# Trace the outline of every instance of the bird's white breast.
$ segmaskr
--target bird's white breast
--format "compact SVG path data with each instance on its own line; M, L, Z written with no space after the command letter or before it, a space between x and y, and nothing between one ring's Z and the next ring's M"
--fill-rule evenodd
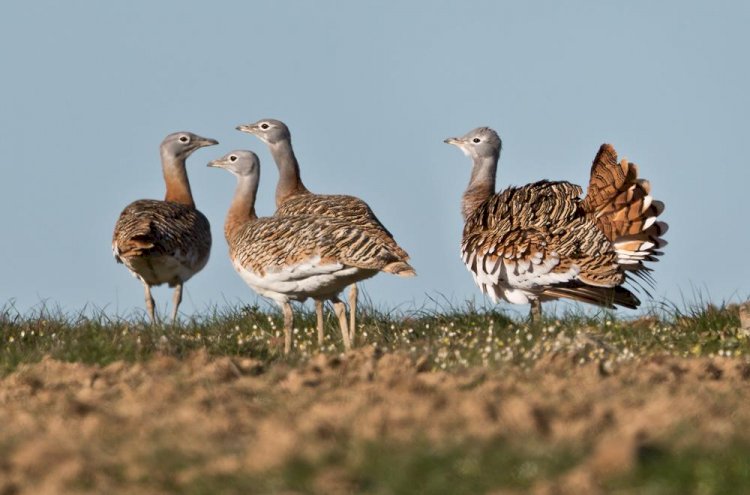
M233 260L235 268L246 283L257 293L281 303L291 300L303 301L309 297L315 298L336 295L345 287L353 282L367 278L377 272L370 270L366 270L337 263L321 263L320 257L314 257L297 264L281 267L269 268L262 274L256 272L249 267L245 267Z

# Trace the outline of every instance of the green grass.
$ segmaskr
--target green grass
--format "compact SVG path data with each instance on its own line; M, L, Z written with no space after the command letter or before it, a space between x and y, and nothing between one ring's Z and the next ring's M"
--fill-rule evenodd
M579 460L579 453L572 449L548 449L538 444L511 444L500 439L478 443L437 446L427 441L419 441L406 444L387 442L368 442L349 445L332 451L315 461L299 458L292 459L282 467L260 477L246 473L205 477L190 482L188 486L173 486L169 482L160 486L176 492L197 495L217 493L327 493L335 487L347 493L382 494L468 495L483 493L498 487L521 489L529 488L533 482L560 474L574 465Z
M546 444L540 438L513 438L475 441L437 442L424 439L407 443L388 440L367 442L346 438L331 442L327 450L315 458L294 457L280 467L261 473L238 469L226 474L206 474L183 482L178 475L212 461L200 453L183 451L172 441L160 448L158 438L142 464L153 467L138 480L123 471L116 458L92 460L95 469L83 475L76 486L84 490L99 487L103 476L111 487L138 485L165 493L329 493L399 494L404 493L444 494L483 493L502 487L523 492L542 480L555 480L591 453L591 446ZM525 368L550 355L562 353L575 363L632 361L656 355L750 357L750 339L740 328L737 306L665 306L626 320L604 310L594 315L568 312L535 325L492 308L478 308L468 303L465 307L444 307L434 311L389 312L366 306L359 316L358 345L372 345L387 353L395 351L410 355L422 370L459 370L472 367ZM182 358L200 350L212 356L249 356L265 366L280 362L293 367L320 352L334 354L343 351L334 318L327 317L327 340L321 348L317 343L314 313L297 312L294 353L283 357L282 315L248 306L208 312L199 318L184 319L177 325L151 325L140 318L113 317L101 312L70 314L44 307L22 315L9 306L0 310L0 378L14 371L20 364L36 362L47 356L64 361L104 365L120 360L138 363L159 354ZM605 489L625 493L748 493L750 489L750 445L739 439L722 447L671 442L638 450L636 467L625 475L605 481ZM13 450L12 445L0 443L0 453ZM232 455L231 441L224 453Z
M486 493L498 489L517 490L520 494L541 480L552 481L577 465L587 452L580 447L566 446L550 447L533 441L509 443L501 438L479 442L438 445L424 440L409 443L385 442L365 442L352 445L343 444L315 460L293 458L281 467L262 474L240 471L227 474L202 476L181 483L178 474L188 466L204 464L210 460L173 450L159 450L152 463L159 468L138 482L145 487L157 487L167 493L178 493L190 495L295 493L306 494L335 492L340 493L382 494L465 495ZM660 495L673 494L743 494L750 488L750 444L737 443L721 448L701 448L696 446L674 451L656 446L641 447L635 469L627 475L605 481L603 487L610 492Z
M357 344L372 344L385 351L404 351L422 359L427 367L434 369L451 369L473 366L527 365L551 352L577 352L581 361L596 359L624 360L656 354L687 356L737 356L750 354L750 340L740 329L737 306L673 307L628 319L617 319L614 314L603 311L594 317L579 313L567 313L558 318L548 318L541 324L532 326L524 319L512 318L500 311L467 306L460 308L448 308L441 311L385 312L365 307L358 317ZM294 351L288 359L280 355L283 338L281 314L261 312L255 305L212 311L202 317L185 320L176 325L151 325L143 319L111 317L102 312L91 314L70 314L44 308L22 315L8 307L0 310L0 376L14 370L20 363L37 361L46 355L65 361L105 365L115 360L136 361L147 359L156 353L180 357L200 348L215 356L246 356L268 363L281 359L295 363L319 352L334 353L342 351L338 329L332 317L327 317L326 340L321 349L317 343L314 313L307 311L298 312L295 321Z
M702 448L695 446L680 450L670 450L666 448L652 447L640 453L637 468L626 476L607 483L609 489L616 490L628 489L635 493L648 495L675 494L746 494L750 488L750 444L736 442L725 446L710 448Z

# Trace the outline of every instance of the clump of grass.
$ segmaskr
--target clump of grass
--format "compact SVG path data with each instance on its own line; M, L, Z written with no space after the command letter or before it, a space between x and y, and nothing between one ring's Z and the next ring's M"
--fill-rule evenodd
M610 480L606 484L609 489L616 491L627 489L640 493L684 493L735 494L746 493L750 483L750 444L737 441L719 448L705 448L695 445L685 448L671 450L667 448L652 447L640 453L636 468L625 476Z
M280 337L279 315L262 313L253 306L219 311L215 309L200 318L192 318L174 325L168 324L152 325L142 318L111 317L103 312L67 314L59 310L42 307L28 314L22 315L6 308L0 312L0 373L10 372L20 363L37 361L46 355L65 361L105 365L116 360L135 361L147 359L156 353L181 357L193 351L202 349L213 355L242 355L269 361L278 357L276 342Z
M574 466L581 460L583 451L569 447L553 447L532 441L522 443L493 439L480 441L443 444L422 440L407 442L386 441L348 442L340 443L316 458L293 457L280 466L264 472L251 472L243 469L221 474L203 474L191 478L186 482L180 482L180 473L193 467L208 464L210 459L199 454L187 454L183 451L166 448L156 449L152 465L159 465L159 470L153 470L139 482L145 485L160 488L169 493L198 494L222 493L294 493L433 494L477 494L500 488L524 489L541 480L552 479Z
M418 493L427 495L488 493L494 490L528 490L544 482L555 484L560 477L578 465L587 455L580 447L542 445L533 443L511 444L497 439L487 441L441 445L423 441L404 443L379 441L363 443L332 451L316 460L299 458L291 459L280 468L264 473L235 472L230 474L202 476L185 485L174 484L175 473L163 472L158 477L159 485L169 492L193 494L224 493L320 493L407 494ZM750 455L750 444L735 443L719 450L694 445L680 450L652 447L639 452L636 468L624 476L600 480L606 490L631 493L685 493L736 494L745 493L750 483L750 467L747 460Z
M688 356L750 356L750 341L741 329L737 306L665 306L629 319L618 318L615 313L604 311L592 315L568 310L558 317L547 317L541 324L531 325L524 317L512 317L494 307L478 307L471 302L461 306L443 304L431 309L420 308L408 311L387 311L364 305L358 315L357 343L373 345L387 352L406 352L428 368L444 370L474 366L529 366L550 353L566 353L581 362L593 360L630 360L657 354ZM329 315L327 320L326 339L322 346L318 346L314 312L305 309L296 312L293 354L284 358L281 353L283 335L281 314L252 306L208 310L203 315L183 320L176 325L166 324L151 325L141 317L113 317L99 310L70 314L43 306L23 315L6 305L0 312L0 374L9 373L20 363L37 361L46 355L62 360L104 365L117 360L135 361L146 359L157 353L180 357L199 349L216 356L247 356L267 362L283 359L293 362L306 359L319 352L338 353L343 350L337 325Z
M317 473L335 467L343 468L339 479L334 482L347 486L352 493L435 494L468 494L485 493L494 488L528 488L536 481L555 477L577 463L582 453L570 448L545 446L531 441L523 444L511 443L498 438L476 442L439 445L426 441L415 441L407 443L375 441L359 444L330 454L316 463L298 459L287 464L280 472L282 483L290 488L305 491L313 489Z

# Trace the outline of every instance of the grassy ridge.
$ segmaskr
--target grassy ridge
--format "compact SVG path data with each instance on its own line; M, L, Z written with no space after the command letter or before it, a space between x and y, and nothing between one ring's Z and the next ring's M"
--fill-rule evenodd
M405 351L420 357L430 369L450 369L479 365L526 364L551 351L574 346L590 347L590 354L581 355L581 359L610 359L619 360L652 355L656 353L681 356L739 356L750 354L750 335L741 329L737 306L675 308L631 319L619 319L607 312L596 318L577 313L569 313L534 326L493 310L480 310L471 306L439 312L418 311L408 314L393 314L365 307L358 320L357 343L372 344L385 351ZM180 357L194 350L203 349L213 356L244 356L270 362L281 359L282 319L280 314L263 312L253 305L239 308L213 311L208 315L172 325L151 325L142 319L112 318L104 313L70 315L44 307L24 316L10 308L0 309L0 374L9 373L20 363L37 361L46 355L65 361L105 365L116 360L135 361L147 359L156 353ZM301 311L295 318L294 352L290 359L292 363L320 352L333 353L342 351L339 332L332 317L326 321L326 340L322 348L317 345L314 313Z
M707 306L664 310L625 320L605 312L596 317L569 313L534 326L500 312L469 307L397 314L366 307L359 319L358 344L372 348L342 359L340 340L334 319L327 320L327 339L321 349L317 343L314 314L302 312L296 319L295 346L291 357L282 356L281 315L247 307L218 311L174 325L151 325L137 318L113 318L105 314L71 315L45 309L23 315L5 307L0 316L0 425L6 408L21 407L15 418L39 421L36 427L0 430L0 493L33 493L35 479L75 458L75 476L58 484L73 493L415 493L438 494L486 493L498 489L552 493L561 482L569 493L619 491L625 493L748 493L750 482L750 414L736 408L746 400L750 366L750 338L741 327L737 306ZM404 438L395 433L373 438L358 432L360 423L368 421L399 431L398 402L408 404L399 415L429 403L435 410L410 419L414 435ZM253 454L255 442L273 452L277 433L284 439L285 425L289 425L292 445L314 445L313 452L292 450L284 460L259 469ZM480 419L498 431L478 436L464 434L466 418ZM651 414L660 419L643 439L629 428ZM376 353L386 363L373 383L362 372ZM58 361L107 367L95 372L46 361L30 367L48 356ZM486 400L498 411L464 410L465 403L481 404ZM318 406L323 408L314 426L291 426L310 417ZM47 423L60 420L59 429L44 433ZM379 407L382 415L366 419L366 413ZM154 403L138 404L140 393ZM362 406L345 409L354 400ZM633 445L620 450L621 441ZM628 469L612 469L623 462Z

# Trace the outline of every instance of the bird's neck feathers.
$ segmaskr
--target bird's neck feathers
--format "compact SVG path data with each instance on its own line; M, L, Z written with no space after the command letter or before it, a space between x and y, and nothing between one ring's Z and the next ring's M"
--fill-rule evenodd
M464 193L462 201L462 213L465 220L484 202L495 193L495 186L497 166L499 157L499 153L495 156L479 157L475 158L468 187Z
M162 167L166 188L165 201L180 203L191 207L195 206L185 166L185 160L162 154Z
M272 155L279 171L279 179L276 190L276 205L278 209L285 201L300 194L310 193L301 180L299 166L291 144L291 140L286 139L272 145L270 148Z
M257 219L255 208L255 201L260 177L256 176L239 176L234 196L225 220L224 231L227 242L231 244L231 240L238 229L247 223Z

